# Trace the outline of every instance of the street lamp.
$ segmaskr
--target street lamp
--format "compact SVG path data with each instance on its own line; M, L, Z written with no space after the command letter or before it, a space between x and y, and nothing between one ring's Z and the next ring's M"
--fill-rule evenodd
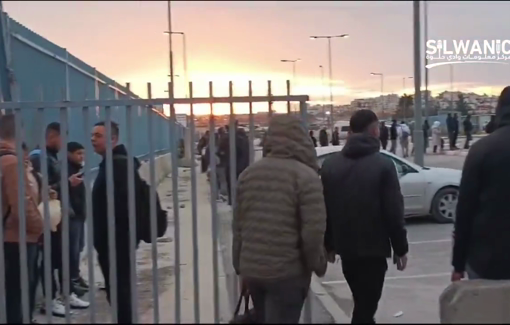
M181 35L183 40L183 65L185 80L186 85L187 85L189 80L187 62L187 53L186 40L186 36L184 32L171 32L172 35ZM188 87L184 87L186 88L186 94L188 94ZM167 31L165 31L164 34L171 34Z
M331 120L333 117L332 118L333 105L333 101L332 80L332 68L331 39L334 38L348 38L350 34L340 34L342 35L322 36L310 36L311 41L312 40L323 39L327 39L328 41L328 53L329 71L329 75L330 97L330 104ZM333 130L333 123L331 123L331 130Z
M319 65L319 66L321 73L321 92L323 91L324 83L324 69L322 65ZM325 114L325 97L323 92L322 94L322 112L324 116Z
M292 63L292 75L293 83L294 83L296 75L296 63L302 60L298 58L299 59L289 60L284 59L280 60L280 61L284 63Z
M173 75L174 78L176 78L180 77L180 75ZM164 92L168 93L168 89L167 89L165 90L164 91ZM169 74L168 77L171 77Z
M171 1L167 1L167 19L168 27L167 32L168 36L169 48L169 72L170 80L171 84L172 94L174 94L174 82L173 77L174 73L173 68L173 57L172 38L171 36L172 32L172 23L171 16L172 18L171 9Z
M382 73L377 73L371 72L370 75L373 76L380 76L381 82L381 90L382 108L382 114L384 114L384 106L385 102L383 93L384 81L384 74Z

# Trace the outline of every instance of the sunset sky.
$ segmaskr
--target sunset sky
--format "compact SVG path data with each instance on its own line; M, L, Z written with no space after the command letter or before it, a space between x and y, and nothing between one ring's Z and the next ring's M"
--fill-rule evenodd
M280 63L281 59L302 59L296 66L297 74L292 93L309 94L314 103L329 97L328 79L327 40L309 40L310 35L351 34L349 39L333 39L333 78L335 103L345 104L356 98L380 96L380 78L369 76L370 72L384 72L384 93L413 92L413 80L408 80L404 91L402 78L413 74L412 2L318 1L236 1L172 1L173 30L186 32L189 79L195 83L194 96L208 96L208 81L214 81L216 95L228 95L228 81L234 81L234 95L247 95L248 79L253 81L255 96L267 93L267 80L273 80L273 94L286 94L285 79L292 79L292 63ZM167 1L34 2L28 1L10 2L5 0L4 9L13 18L72 53L119 83L131 82L132 90L142 97L146 97L146 82L152 82L153 97L164 97L169 72L167 29ZM429 39L506 39L510 33L508 18L510 3L485 1L456 2L450 1L429 1ZM455 65L454 90L497 94L508 81L510 65ZM185 96L182 38L174 35L174 62L176 78L176 95ZM429 74L429 88L435 92L450 89L449 66L433 68ZM322 82L319 65L324 65L324 86ZM259 105L254 110L266 110L268 105ZM208 108L198 107L198 113L205 113Z

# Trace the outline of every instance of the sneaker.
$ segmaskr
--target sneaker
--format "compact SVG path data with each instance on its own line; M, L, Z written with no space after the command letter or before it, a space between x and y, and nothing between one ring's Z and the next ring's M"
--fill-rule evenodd
M72 293L69 298L70 307L74 309L85 309L89 307L90 305L90 303L86 301L79 299L75 293Z
M77 280L77 284L82 288L87 289L89 289L89 286L85 280L81 277L80 276Z
M51 305L52 311L52 315L56 317L65 317L65 307L61 301L57 298L52 301L52 307ZM46 314L46 312L45 305L42 305L40 310L42 314Z

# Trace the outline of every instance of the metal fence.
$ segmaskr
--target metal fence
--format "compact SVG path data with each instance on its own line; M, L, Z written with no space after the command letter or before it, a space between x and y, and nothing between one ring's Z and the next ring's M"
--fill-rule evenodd
M249 103L250 129L248 136L250 141L250 164L255 160L254 137L253 103L268 102L268 117L273 114L272 102L287 102L287 111L291 114L291 102L299 102L300 113L306 123L306 104L309 96L290 96L290 84L287 80L287 96L275 96L271 94L271 82L268 82L268 96L253 96L251 81L249 85L249 95L244 97L233 97L233 85L230 81L230 97L214 97L212 81L209 85L209 97L201 98L193 97L193 84L189 83L189 98L173 98L173 86L168 84L169 98L151 98L151 87L148 83L148 99L125 99L37 102L10 102L0 103L0 108L15 114L16 131L15 152L17 158L19 238L21 243L27 243L27 226L25 182L27 182L22 145L24 139L23 120L25 113L36 114L38 121L44 121L45 110L58 108L61 128L61 148L67 148L69 126L69 113L82 114L82 134L89 134L92 127L90 112L98 107L104 112L106 139L112 139L112 108L119 107L124 110L127 135L124 144L128 151L127 197L122 200L128 207L130 274L132 323L139 323L138 305L136 251L137 247L135 205L135 184L133 150L135 122L131 111L141 109L147 111L148 149L148 162L150 173L150 211L153 307L153 322L158 323L160 319L158 276L158 258L156 208L156 175L155 168L156 152L155 137L168 137L170 146L173 202L175 295L175 323L181 323L180 225L178 187L178 140L181 136L177 127L174 104L186 104L190 105L189 143L191 162L195 162L195 145L196 141L193 104L210 104L209 130L210 134L210 161L214 162L216 150L215 135L214 103L230 103L229 130L236 130L235 103ZM111 322L118 323L117 269L116 230L115 210L119 201L113 199L117 190L113 180L113 164L112 141L106 141L106 179L109 270L110 296ZM62 235L63 293L66 309L65 322L71 323L70 304L70 286L69 215L70 207L67 163L61 163L61 172ZM216 166L213 162L210 167L210 210L212 217L212 252L213 312L214 323L220 323L220 302L219 294L218 253L218 226L217 189ZM192 219L194 321L200 323L200 307L198 239L197 229L198 215L196 168L191 168L191 213ZM94 161L91 141L84 141L85 153L84 177L86 210L86 233L89 244L94 241L92 189ZM30 281L27 257L27 246L22 244L19 253L23 323L30 323L32 281ZM42 198L49 198L49 184L45 129L40 127L39 141L42 177ZM171 108L167 134L154 133L154 122L157 114L151 106L169 104ZM44 243L43 259L49 261L51 252L49 204L47 199L43 199ZM0 323L6 323L6 285L4 281L7 262L0 265ZM91 293L95 293L94 264L94 247L87 244L88 274ZM44 275L40 277L47 293L52 292L52 274L49 263L45 263ZM232 201L235 202L236 156L230 154ZM95 323L98 306L94 295L90 294L89 321ZM51 306L53 297L46 293L45 304L48 324L52 322ZM305 305L304 322L311 323L311 314L309 300ZM235 152L235 132L229 132L230 152ZM5 211L4 201L5 195L0 187L0 210ZM62 149L59 157L62 162L67 161L66 149ZM4 223L0 223L0 242L4 241ZM0 261L5 261L4 246L0 244ZM239 295L237 282L233 282L233 297Z

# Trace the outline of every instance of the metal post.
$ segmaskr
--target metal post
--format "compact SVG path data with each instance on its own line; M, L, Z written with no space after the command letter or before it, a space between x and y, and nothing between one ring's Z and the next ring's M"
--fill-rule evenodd
M454 110L453 101L454 103L453 96L453 65L449 65L450 69L450 89L451 93L450 100L450 109L453 110Z
M321 71L321 87L323 91L324 83L324 72L323 67L321 64L319 67ZM324 95L323 93L322 100L323 100L322 105L322 110L323 116L326 116L325 111L325 102L326 100Z
M405 120L406 117L407 101L404 97L403 104L403 116ZM405 95L405 91L406 83L405 84L406 77L403 77L403 87L404 93Z
M415 86L414 109L415 127L414 127L415 163L421 166L424 164L424 152L423 148L424 144L422 125L421 95L421 63L420 42L421 38L420 31L420 1L413 1L414 25L414 82Z
M329 73L329 77L330 97L330 125L331 131L333 134L333 100L332 79L332 64L331 37L328 37L328 55Z
M187 54L186 37L184 33L182 33L183 39L183 64L185 79L186 84L190 83L189 82L189 79L187 61ZM188 86L188 90L186 93L187 98L189 95L189 88Z
M171 12L171 1L167 1L168 13L167 12L168 26L168 31L169 51L169 61L170 77L170 81L172 89L172 93L173 93L174 87L174 77L173 60L172 39L172 33Z
M382 107L382 113L384 113L385 104L384 91L384 75L382 74L380 75L381 79L381 91Z
M425 100L424 115L426 120L428 120L428 102L429 100L428 95L429 97L428 88L428 70L426 67L428 64L428 59L426 54L425 56L425 67L424 71L425 75ZM424 1L424 41L426 45L426 43L428 39L428 1Z

